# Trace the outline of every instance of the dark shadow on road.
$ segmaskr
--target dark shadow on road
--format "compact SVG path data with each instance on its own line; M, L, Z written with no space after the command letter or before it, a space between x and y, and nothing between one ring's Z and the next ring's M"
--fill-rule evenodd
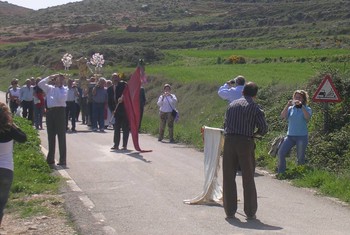
M127 155L135 158L145 162L146 163L150 163L152 162L146 159L138 152L134 153L136 152L132 152L130 153L124 153ZM124 152L126 152L125 149ZM127 151L129 151L128 149Z
M280 227L266 224L262 222L258 219L241 221L240 219L236 218L226 218L226 221L232 225L236 227L247 229L264 230L281 230L284 228Z

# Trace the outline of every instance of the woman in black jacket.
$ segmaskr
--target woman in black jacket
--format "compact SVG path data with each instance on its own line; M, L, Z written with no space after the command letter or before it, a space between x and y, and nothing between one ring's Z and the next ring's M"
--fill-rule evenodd
M22 143L26 141L27 137L25 133L13 123L12 116L10 111L8 107L4 103L0 102L0 228L3 216L3 212L8 199L11 186L13 179L13 172L14 168L13 157L13 144L14 140Z

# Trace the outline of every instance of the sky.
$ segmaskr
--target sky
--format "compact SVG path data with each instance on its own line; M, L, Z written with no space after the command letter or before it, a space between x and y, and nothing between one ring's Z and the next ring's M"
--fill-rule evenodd
M76 2L81 1L83 0L1 0L1 1L10 3L15 5L24 7L29 8L35 10L41 9L49 7L56 6L69 3L72 2Z

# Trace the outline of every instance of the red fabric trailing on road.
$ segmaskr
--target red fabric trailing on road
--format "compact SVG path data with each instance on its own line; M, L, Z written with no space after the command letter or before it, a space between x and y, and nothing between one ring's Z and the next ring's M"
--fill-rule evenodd
M138 134L138 129L140 121L140 96L141 80L141 76L144 76L144 70L142 66L138 66L125 87L123 93L123 100L124 106L128 119L133 142L135 150L142 152L150 152L153 150L141 150L139 145Z

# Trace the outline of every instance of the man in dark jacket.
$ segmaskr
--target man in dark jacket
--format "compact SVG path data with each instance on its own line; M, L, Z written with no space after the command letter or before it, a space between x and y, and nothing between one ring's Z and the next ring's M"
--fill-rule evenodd
M115 120L114 127L114 144L111 149L115 150L119 150L120 138L120 129L122 129L123 133L122 150L126 150L129 136L129 124L125 110L123 102L123 98L122 94L127 83L123 81L118 73L113 73L111 79L114 84L107 89L108 102L108 106L110 110L114 116Z

